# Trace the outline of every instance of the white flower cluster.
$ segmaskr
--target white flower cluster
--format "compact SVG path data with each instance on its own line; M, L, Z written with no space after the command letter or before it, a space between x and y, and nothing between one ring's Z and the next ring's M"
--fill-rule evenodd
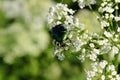
M17 17L21 14L22 10L22 7L25 2L25 0L12 0L14 1L9 0L5 0L1 2L1 6L0 7L6 12L7 16L11 17L14 18L12 17Z
M57 25L61 24L65 25L64 26L67 30L68 31L67 36L68 36L70 40L69 40L65 42L68 46L69 45L68 47L67 45L65 50L65 48L62 48L58 46L58 48L56 45L54 51L53 56L58 56L59 61L60 60L63 60L65 57L63 53L63 52L68 49L69 46L72 46L72 48L74 44L75 46L73 47L79 48L77 46L78 44L80 48L80 44L78 43L81 43L78 36L80 32L80 31L84 29L82 24L79 24L79 22L77 18L73 18L74 11L72 9L68 9L67 5L59 3L60 4L58 4L55 6L50 8L48 16L48 22L50 29L51 29Z
M67 5L65 5L60 3L58 4L54 7L51 7L49 11L48 18L48 23L50 27L51 25L50 29L56 25L61 24L63 24L67 26L66 29L68 26L69 25L74 23L73 20L73 16L71 16L75 13L74 12L72 9L68 9Z
M115 28L117 29L117 32L110 32L106 30L104 30L102 34L92 33L88 33L88 31L83 28L79 23L78 19L74 19L73 15L74 11L70 9L67 8L67 5L61 4L62 3L58 4L54 7L51 8L48 17L48 22L51 27L50 28L50 29L56 25L61 24L65 25L65 26L68 30L68 36L71 41L67 40L64 42L68 45L64 47L57 46L54 48L56 48L54 52L53 56L58 56L58 59L63 60L65 57L64 52L75 53L77 53L77 57L81 62L85 62L85 61L89 60L94 63L90 64L92 65L92 70L90 71L86 71L87 73L87 80L120 80L120 76L118 75L114 65L109 64L109 60L111 63L115 58L115 56L119 54L120 50L120 40L119 42L120 36L120 29L119 27ZM114 3L110 0L103 0L103 3L100 5L103 7L99 8L99 10L101 13L105 13L105 16L102 16L102 19L101 24L103 27L107 27L111 25L110 21L115 19L115 15L113 15L113 13L115 10L115 8L113 8ZM108 63L104 58L104 56L107 56ZM80 1L86 2L82 0L78 0ZM90 0L86 0L87 3L87 1L89 1ZM73 0L76 1L78 1L77 0ZM71 42L72 42L72 46L71 43ZM102 59L103 61L100 60ZM100 57L102 58L99 58ZM99 62L100 61L102 62Z
M96 62L91 64L92 70L88 71L86 71L87 79L88 80L120 80L120 75L118 75L116 69L115 71L115 66L111 64L107 64L109 63L105 60L98 62Z
M0 3L0 8L3 12L4 11L8 18L17 18L15 17L19 18L19 16L25 20L26 22L30 23L34 21L34 20L39 21L40 24L39 25L41 24L41 26L43 26L42 23L43 24L46 18L46 14L47 16L46 12L48 12L48 7L49 7L54 4L48 0L40 0L42 1L36 0L28 0L30 1L26 0L1 0ZM47 7L42 6L43 4ZM38 17L34 17L34 15L36 16Z
M111 24L112 19L113 20L117 22L120 21L120 15L116 14L113 13L119 9L119 8L117 4L118 2L119 4L119 0L115 0L115 2L112 1L114 0L103 0L103 3L102 1L101 5L98 10L102 15L101 20L101 25L102 29L105 27L113 26L113 24Z
M89 6L89 5L97 3L96 2L96 0L73 0L73 2L76 2L77 1L80 8L84 8L85 6Z
M46 16L49 8L48 6L51 6L51 3L53 6L53 3L48 0L0 0L0 16L4 16L2 17L0 17L1 22L0 23L1 28L0 29L0 38L2 41L0 40L0 55L4 62L10 64L14 63L15 59L18 58L28 55L32 56L36 56L40 55L40 53L46 49L48 45L49 41L49 37L46 30L43 29L45 25L45 21L46 19L45 14ZM44 7L45 5L47 7ZM44 15L42 14L43 12L44 14ZM10 45L9 43L7 42L10 42ZM37 2L37 6L36 4ZM44 6L42 6L43 4ZM1 24L2 22L2 26ZM9 44L9 46L7 45Z
M117 43L120 43L118 39L119 39L120 34L118 33L119 34L115 34L105 31L104 34L105 36L104 37L96 34L92 34L90 35L86 33L83 35L81 35L79 41L76 42L80 42L76 45L74 46L77 46L77 51L80 51L81 52L79 56L76 57L83 62L88 58L92 61L97 61L99 55L102 55L105 54L109 56L107 57L111 59L109 60L114 60L112 59L116 56L115 55L119 53L120 45ZM84 35L88 35L87 36L85 39ZM112 44L115 43L114 45Z

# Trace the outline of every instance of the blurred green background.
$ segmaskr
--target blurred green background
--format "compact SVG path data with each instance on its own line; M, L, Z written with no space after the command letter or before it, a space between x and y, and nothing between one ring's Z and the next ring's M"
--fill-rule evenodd
M77 58L70 55L62 61L57 60L57 59L52 57L53 49L52 41L50 35L49 37L48 29L48 25L46 24L46 20L49 8L62 1L60 0L0 0L0 80L85 80L84 72L82 68L83 66L79 60L77 60ZM96 18L89 10L85 9L86 10L81 10L76 13L75 17L80 18L80 23L87 24L86 28L88 28L90 32L100 32L100 26L96 26L100 23L96 22ZM80 9L79 8L77 4L78 3L73 3L72 0L63 0L63 3L69 4L69 8L76 10ZM87 18L89 15L90 19ZM92 20L94 22L91 22L91 18ZM93 28L90 27L95 27Z

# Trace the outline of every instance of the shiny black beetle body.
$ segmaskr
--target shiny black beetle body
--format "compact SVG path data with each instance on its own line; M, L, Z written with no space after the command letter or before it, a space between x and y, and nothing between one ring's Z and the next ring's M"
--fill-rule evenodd
M63 47L67 44L64 43L64 39L65 41L68 37L67 36L67 30L62 24L58 24L60 25L57 25L51 29L51 33L52 37L55 41L55 45L56 44Z

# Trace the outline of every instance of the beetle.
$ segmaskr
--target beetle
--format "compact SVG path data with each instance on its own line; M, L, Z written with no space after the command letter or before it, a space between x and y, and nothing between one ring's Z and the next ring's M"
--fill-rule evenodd
M56 45L58 45L63 47L67 45L66 44L64 41L68 39L67 30L62 24L59 24L57 25L52 28L50 32L52 36L53 40L54 38L55 44Z
M73 48L74 46L72 42L68 37L68 32L66 28L65 28L63 24L59 24L55 26L49 31L54 41L54 44L58 46L64 47L67 46L66 42L64 41L68 40L70 40L68 41L72 44Z

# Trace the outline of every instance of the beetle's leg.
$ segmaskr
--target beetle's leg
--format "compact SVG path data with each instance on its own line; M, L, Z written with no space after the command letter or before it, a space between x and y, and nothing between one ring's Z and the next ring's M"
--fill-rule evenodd
M75 47L71 39L67 38L72 45L74 47Z

